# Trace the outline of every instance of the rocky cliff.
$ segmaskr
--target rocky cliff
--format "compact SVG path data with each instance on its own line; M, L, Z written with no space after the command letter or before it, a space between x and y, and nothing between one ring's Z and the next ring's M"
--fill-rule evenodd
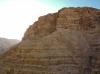
M2 54L9 50L9 48L18 43L19 43L19 40L13 39L0 38L0 54Z
M98 9L86 7L82 7L84 8L64 8L55 13L51 14L48 14L44 16L39 17L38 21L37 21L27 29L21 42L10 50L10 51L6 53L1 57L0 64L0 74L100 74L100 30L100 10Z

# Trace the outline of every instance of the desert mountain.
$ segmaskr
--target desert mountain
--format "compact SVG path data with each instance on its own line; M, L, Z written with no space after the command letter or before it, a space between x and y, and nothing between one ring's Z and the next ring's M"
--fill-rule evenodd
M8 49L19 42L19 40L13 39L0 38L0 54L2 54L6 52L7 50L8 52Z
M81 7L76 8L70 7L72 8L64 8L55 13L49 14L39 17L38 21L37 21L29 27L26 31L22 40L19 44L12 48L6 53L1 57L0 62L0 74L100 74L100 10L98 9L86 7L79 8Z

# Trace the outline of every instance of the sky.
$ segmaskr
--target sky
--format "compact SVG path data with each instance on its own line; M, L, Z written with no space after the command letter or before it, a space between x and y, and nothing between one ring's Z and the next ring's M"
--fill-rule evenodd
M64 7L84 7L84 6L97 8L100 9L100 0L0 0L0 37L2 37L12 39L17 39L21 40L21 39L23 36L26 30L29 26L30 25L31 25L37 20L39 16L42 16L46 14L56 12L60 9Z

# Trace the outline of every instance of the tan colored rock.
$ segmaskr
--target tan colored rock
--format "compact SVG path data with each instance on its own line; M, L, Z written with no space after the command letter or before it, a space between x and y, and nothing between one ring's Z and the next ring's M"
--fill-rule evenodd
M11 50L1 57L0 66L0 74L99 74L100 72L100 28L100 10L98 9L97 9L85 7L81 8L64 8L58 11L57 13L45 15L46 16L39 17L39 20L37 21L27 29L21 42L16 46L11 49Z

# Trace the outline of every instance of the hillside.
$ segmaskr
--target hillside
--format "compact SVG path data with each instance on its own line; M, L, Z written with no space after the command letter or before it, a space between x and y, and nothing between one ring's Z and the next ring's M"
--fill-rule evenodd
M24 34L24 36L22 40L19 44L12 48L6 53L1 57L0 62L0 74L100 74L100 10L98 9L86 7L80 7L76 8L70 7L72 8L63 8L57 12L56 13L48 14L44 16L39 17L38 21L31 25L29 27Z
M18 43L19 43L19 40L13 39L0 38L0 54L2 54L9 50L9 48Z

